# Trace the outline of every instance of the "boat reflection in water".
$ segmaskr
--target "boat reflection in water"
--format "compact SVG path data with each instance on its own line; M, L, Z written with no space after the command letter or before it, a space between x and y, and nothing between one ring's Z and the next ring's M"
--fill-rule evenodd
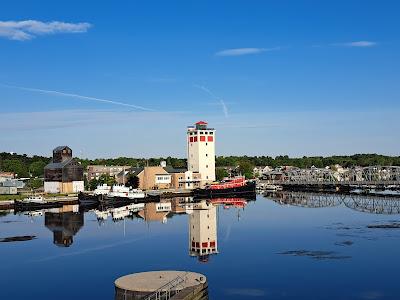
M63 207L59 208L50 209L45 212L45 226L53 232L53 243L60 247L70 247L73 243L73 236L83 227L84 223L84 217L83 213L79 212L79 205L64 205Z

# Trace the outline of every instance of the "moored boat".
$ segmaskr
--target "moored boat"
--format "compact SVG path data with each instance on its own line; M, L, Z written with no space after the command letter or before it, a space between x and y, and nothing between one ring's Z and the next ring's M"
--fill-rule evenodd
M100 199L99 200L101 204L128 204L134 202L138 202L146 197L146 195L142 190L138 189L133 189L129 187L127 187L123 185L114 185L111 189L109 193L108 193Z
M93 192L93 194L86 193L80 192L78 195L78 200L80 205L87 206L91 206L99 204L103 196L108 194L110 192L111 188L111 187L106 184L101 184L103 185L98 185L96 189Z
M224 196L230 196L251 195L255 194L256 185L255 181L246 180L243 176L239 176L232 178L227 178L220 182L207 185L205 188L195 189L194 192L194 196L197 198L203 197L212 198Z
M64 204L61 203L53 202L46 201L42 196L37 196L33 195L21 200L15 200L14 203L15 210L19 211L32 210L40 209L45 208L49 208L60 207Z

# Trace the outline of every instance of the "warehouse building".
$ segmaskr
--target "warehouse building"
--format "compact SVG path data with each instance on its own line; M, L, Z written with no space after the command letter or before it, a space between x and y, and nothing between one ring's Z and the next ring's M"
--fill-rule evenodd
M72 157L72 150L67 146L58 146L53 151L53 157L52 162L47 165L44 170L44 175L45 179L44 184L44 189L45 193L76 193L84 190L83 172L83 168L79 162Z

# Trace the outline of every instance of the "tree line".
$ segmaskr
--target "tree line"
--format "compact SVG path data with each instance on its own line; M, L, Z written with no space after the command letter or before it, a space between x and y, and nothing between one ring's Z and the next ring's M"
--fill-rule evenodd
M247 171L250 167L259 166L270 166L273 168L288 165L303 168L308 168L312 166L321 168L338 164L344 167L380 165L387 165L400 166L400 156L389 156L374 154L357 154L348 156L331 156L325 157L319 156L311 157L291 158L286 155L273 157L267 156L216 156L216 167L233 167L240 166ZM4 152L0 154L0 171L5 171L17 173L19 177L42 177L44 173L44 166L51 161L51 157L39 156L29 156L25 154L12 154ZM166 161L167 164L176 168L186 168L186 159L170 157L162 158L140 158L118 157L120 158L96 159L78 159L86 170L87 165L122 165L138 167L151 166L159 166L161 161Z

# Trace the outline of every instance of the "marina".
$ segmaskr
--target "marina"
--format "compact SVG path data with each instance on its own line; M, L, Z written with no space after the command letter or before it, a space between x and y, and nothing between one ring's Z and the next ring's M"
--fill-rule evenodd
M115 299L114 281L127 274L173 269L186 270L203 274L207 279L207 290L210 299L246 299L258 294L258 298L307 299L314 298L337 299L352 295L352 299L360 299L372 293L382 293L381 299L395 299L399 291L395 277L398 267L396 250L400 245L400 232L397 228L400 221L399 199L359 195L357 196L301 192L277 191L264 196L258 194L255 198L225 197L199 200L189 197L162 199L158 202L131 204L118 207L97 207L82 211L78 205L65 205L61 207L27 212L1 211L0 216L2 231L0 237L0 248L3 257L7 257L0 266L0 270L9 277L7 281L0 281L0 287L4 298L51 297L58 288L56 277L63 273L65 285L75 287L58 295L58 299L82 298ZM24 290L18 290L18 297L14 297L22 279L26 282ZM345 283L355 276L360 279L350 287ZM302 284L295 280L285 281L289 273L291 278L303 277ZM48 290L40 289L40 282L47 282ZM318 290L306 288L310 284L318 285ZM237 274L241 275L241 285L237 285ZM30 255L26 256L24 250L30 248ZM239 256L242 263L236 262ZM22 267L26 272L19 272Z

